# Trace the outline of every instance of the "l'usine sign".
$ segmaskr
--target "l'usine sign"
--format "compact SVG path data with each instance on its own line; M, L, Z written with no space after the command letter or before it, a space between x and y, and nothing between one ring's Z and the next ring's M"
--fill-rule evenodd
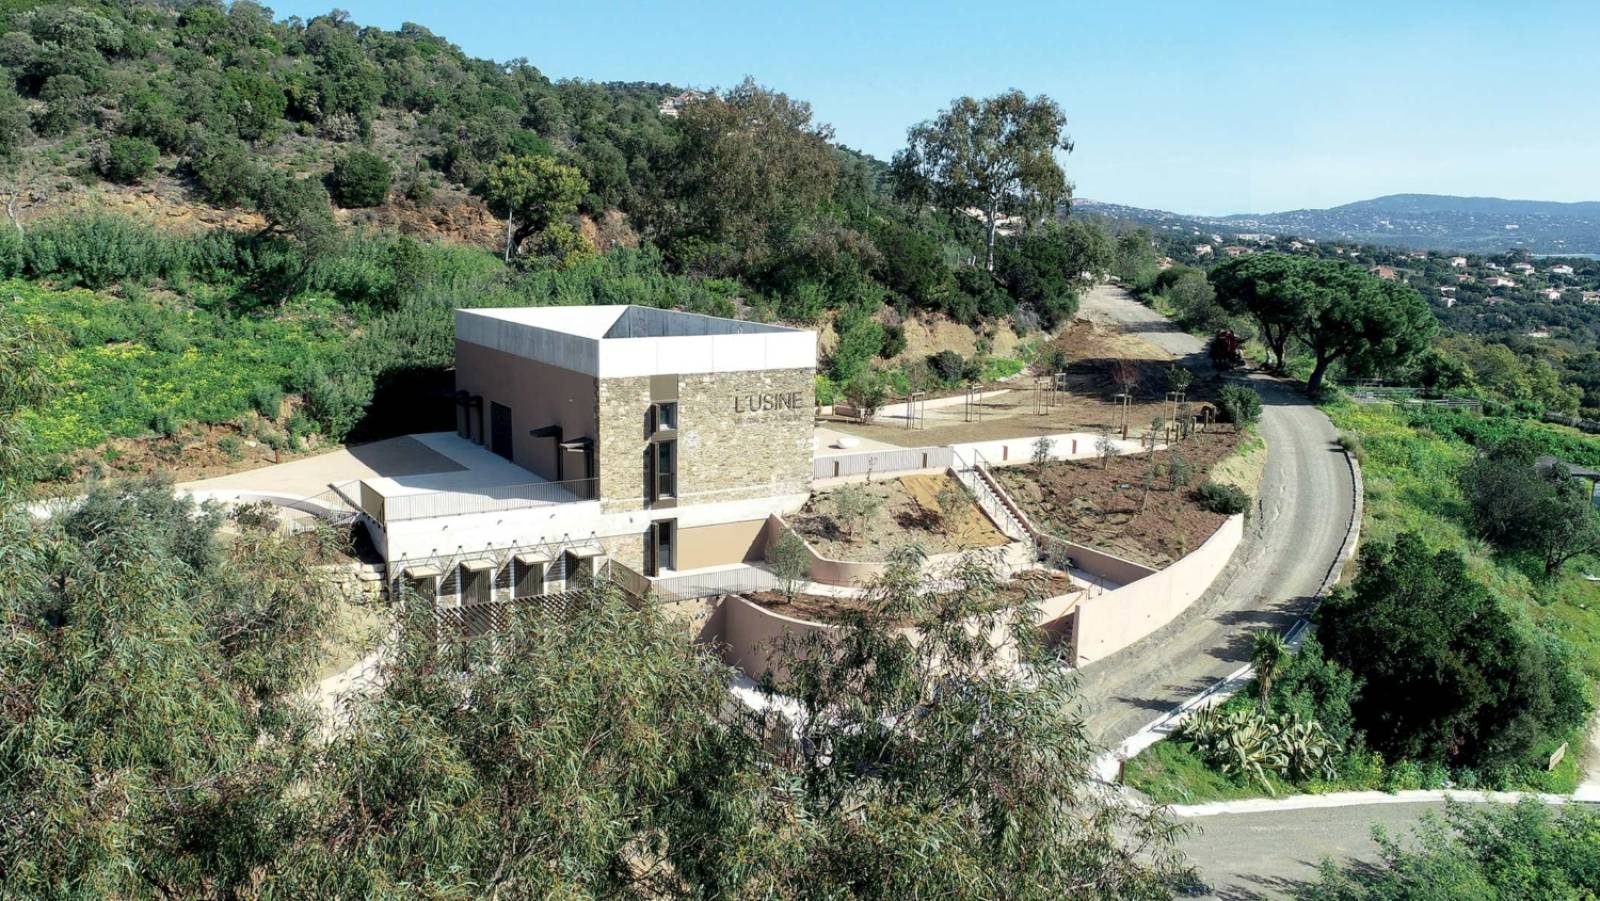
M786 393L766 393L735 396L734 410L735 414L801 409L800 392L788 392Z

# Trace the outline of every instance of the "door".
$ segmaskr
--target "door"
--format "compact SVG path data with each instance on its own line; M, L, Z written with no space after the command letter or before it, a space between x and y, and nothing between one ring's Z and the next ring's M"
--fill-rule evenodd
M513 459L512 440L512 412L510 408L498 403L491 403L490 442L492 452L509 460Z
M647 543L646 552L647 576L659 576L675 567L676 521L669 519L652 522L646 538Z

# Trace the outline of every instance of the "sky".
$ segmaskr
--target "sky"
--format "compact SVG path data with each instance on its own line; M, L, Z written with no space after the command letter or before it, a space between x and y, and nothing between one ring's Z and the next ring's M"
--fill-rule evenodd
M1600 200L1600 2L1420 2L1413 0L1275 3L1135 0L975 3L602 2L523 3L429 0L339 0L357 23L390 28L415 21L479 57L527 60L551 78L666 82L688 87L727 88L746 77L811 103L816 119L833 125L838 141L887 160L903 144L907 127L932 117L959 95L987 96L1012 88L1053 97L1065 109L1075 150L1062 160L1077 197L1205 215L1323 207L1393 193L1438 193L1565 201ZM269 2L277 15L307 18L329 11L325 2Z

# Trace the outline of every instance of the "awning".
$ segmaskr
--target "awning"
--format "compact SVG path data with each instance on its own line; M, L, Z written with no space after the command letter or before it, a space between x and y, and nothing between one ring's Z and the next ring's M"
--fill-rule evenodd
M517 563L526 566L531 566L547 564L553 559L548 552L542 551L530 551L516 554L514 558Z
M479 572L491 570L495 568L495 564L492 560L482 559L472 559L474 560L463 561L460 565L463 569L469 572Z
M407 567L403 571L403 575L410 580L417 580L440 576L441 570L434 566L430 565L416 565Z
M567 549L566 552L571 554L575 557L585 559L605 555L605 550L597 543L591 543L589 544L577 545Z

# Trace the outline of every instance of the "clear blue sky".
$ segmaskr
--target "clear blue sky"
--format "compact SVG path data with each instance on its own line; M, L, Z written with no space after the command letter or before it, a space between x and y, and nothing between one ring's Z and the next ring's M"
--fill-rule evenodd
M698 87L727 87L747 76L812 103L816 117L835 126L840 141L886 159L902 144L907 125L930 117L962 93L982 96L1013 87L1054 97L1066 109L1077 150L1064 161L1078 196L1193 213L1257 212L1332 205L1388 193L1426 192L1557 200L1600 200L1600 7L1588 2L1337 2L1107 2L919 3L601 2L523 3L422 0L342 0L357 22L389 28L416 21L477 56L503 60L523 56L552 78L659 81ZM323 14L329 6L297 1L271 4L278 16Z

